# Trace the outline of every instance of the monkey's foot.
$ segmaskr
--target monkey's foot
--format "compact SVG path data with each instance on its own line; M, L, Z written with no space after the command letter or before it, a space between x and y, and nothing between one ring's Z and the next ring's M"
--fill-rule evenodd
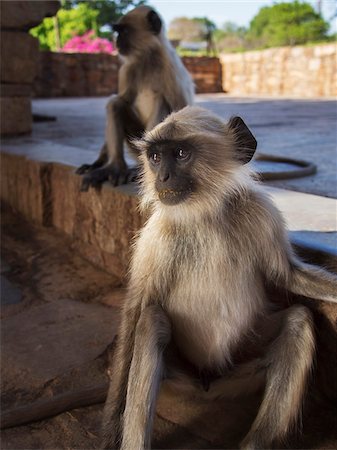
M103 162L99 160L98 160L91 164L84 164L79 167L75 172L77 174L81 175L92 172L92 171L97 169L101 167L103 164Z
M107 166L99 169L91 170L88 172L81 172L84 173L81 187L81 191L84 192L88 191L90 187L96 188L96 189L101 187L102 183L108 181L114 186L116 186L129 183L129 182L136 181L138 174L138 170L134 168L127 168L124 170L119 170L112 166ZM78 170L81 169L82 165Z
M84 164L82 165L76 169L75 173L81 175L85 174L85 173L89 172L92 167L92 165L90 164Z

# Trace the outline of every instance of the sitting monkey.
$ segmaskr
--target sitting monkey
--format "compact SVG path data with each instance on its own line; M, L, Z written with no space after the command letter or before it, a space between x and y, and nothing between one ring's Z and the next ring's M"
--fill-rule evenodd
M78 168L77 173L83 175L81 191L87 191L90 186L97 187L109 179L113 185L123 184L131 180L135 175L135 170L130 170L127 166L124 155L124 141L126 141L132 156L138 157L138 149L131 144L133 138L142 136L143 132L151 129L160 122L169 114L193 103L194 93L194 85L189 74L167 38L161 18L154 10L146 6L140 6L125 15L113 28L118 35L116 43L122 61L122 65L119 71L118 94L111 97L107 105L105 141L98 158L93 164L85 164Z
M103 447L139 450L150 447L152 425L157 396L162 380L186 387L187 383L210 399L239 391L242 386L253 392L263 385L264 393L257 415L241 445L245 449L269 448L283 439L299 417L307 383L315 356L315 336L311 310L300 304L279 308L268 288L273 285L307 297L337 303L337 277L322 269L302 262L292 250L280 213L256 181L247 164L253 156L257 145L256 140L241 118L235 116L226 125L216 116L198 107L187 107L172 114L134 145L138 147L143 167L141 207L151 213L135 244L127 296L123 307L121 324L111 370L111 381L103 418ZM246 360L234 357L250 347ZM182 372L181 367L195 367L194 371Z

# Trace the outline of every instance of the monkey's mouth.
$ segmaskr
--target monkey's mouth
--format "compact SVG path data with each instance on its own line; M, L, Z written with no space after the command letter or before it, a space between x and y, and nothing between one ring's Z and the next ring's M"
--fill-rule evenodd
M158 196L161 202L166 205L175 205L185 200L190 196L191 192L191 190L179 190L167 189L163 189L158 192Z

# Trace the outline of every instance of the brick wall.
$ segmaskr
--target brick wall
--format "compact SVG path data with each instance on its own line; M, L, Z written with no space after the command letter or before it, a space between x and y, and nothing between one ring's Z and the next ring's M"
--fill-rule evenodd
M337 47L335 43L318 45L310 47L304 46L274 48L261 51L255 51L236 54L222 54L220 58L223 70L222 77L224 91L234 94L245 95L265 94L270 95L308 97L328 97L337 95Z
M102 54L69 54L61 53L41 52L39 58L39 67L38 74L35 81L34 92L36 97L85 96L106 96L111 94L117 92L118 70L119 65L118 56ZM222 92L221 71L221 65L218 58L210 57L188 57L183 59L195 82L197 92Z

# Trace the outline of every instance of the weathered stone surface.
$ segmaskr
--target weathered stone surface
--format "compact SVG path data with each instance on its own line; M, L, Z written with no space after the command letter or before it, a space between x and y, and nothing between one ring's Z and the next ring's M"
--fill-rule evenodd
M43 1L30 1L24 0L18 1L13 0L9 1L0 1L1 13L0 15L1 19L1 28L8 29L13 29L28 30L37 25L42 21L44 17L55 15L60 7L60 2L55 0Z
M37 72L38 46L38 40L27 33L18 31L1 31L1 82L6 83L31 84L36 76Z
M30 97L32 89L31 85L27 84L2 84L1 82L1 86L0 90L3 97Z
M105 96L117 92L119 61L117 55L97 54L72 54L45 52L39 53L38 72L34 85L35 96L42 97L75 96Z
M24 215L28 219L36 223L43 224L43 192L41 182L41 168L42 164L36 161L29 160L23 157L8 155L2 152L1 157L1 198L14 208Z
M53 163L50 181L52 225L72 236L75 246L80 253L97 266L102 267L123 279L130 257L129 251L131 239L141 225L142 220L137 209L138 200L135 195L131 195L104 185L100 191L92 189L85 193L80 192L81 177L75 175L71 167Z
M97 266L117 276L120 280L124 279L129 261L131 239L142 224L142 219L137 209L138 200L134 194L125 192L104 185L100 191L91 189L88 193L80 193L81 177L75 175L71 167L59 164L43 163L2 153L1 198L30 220L46 226L52 226L56 228L70 236L74 247L80 254Z
M294 47L274 48L261 51L248 52L237 54L222 54L220 58L223 69L223 87L226 92L241 95L254 95L258 94L294 96L303 98L316 97L333 97L337 95L337 48L335 44L323 44L311 47Z
M73 54L41 52L39 56L39 65L38 74L34 86L34 92L37 97L80 96L105 96L117 92L118 82L118 72L120 65L118 56L114 55L98 54ZM212 57L186 57L182 60L192 76L196 86L196 92L222 92L221 76L221 65L218 58Z
M14 135L27 133L31 131L32 124L31 101L30 97L18 97L0 97L1 123L1 135Z

